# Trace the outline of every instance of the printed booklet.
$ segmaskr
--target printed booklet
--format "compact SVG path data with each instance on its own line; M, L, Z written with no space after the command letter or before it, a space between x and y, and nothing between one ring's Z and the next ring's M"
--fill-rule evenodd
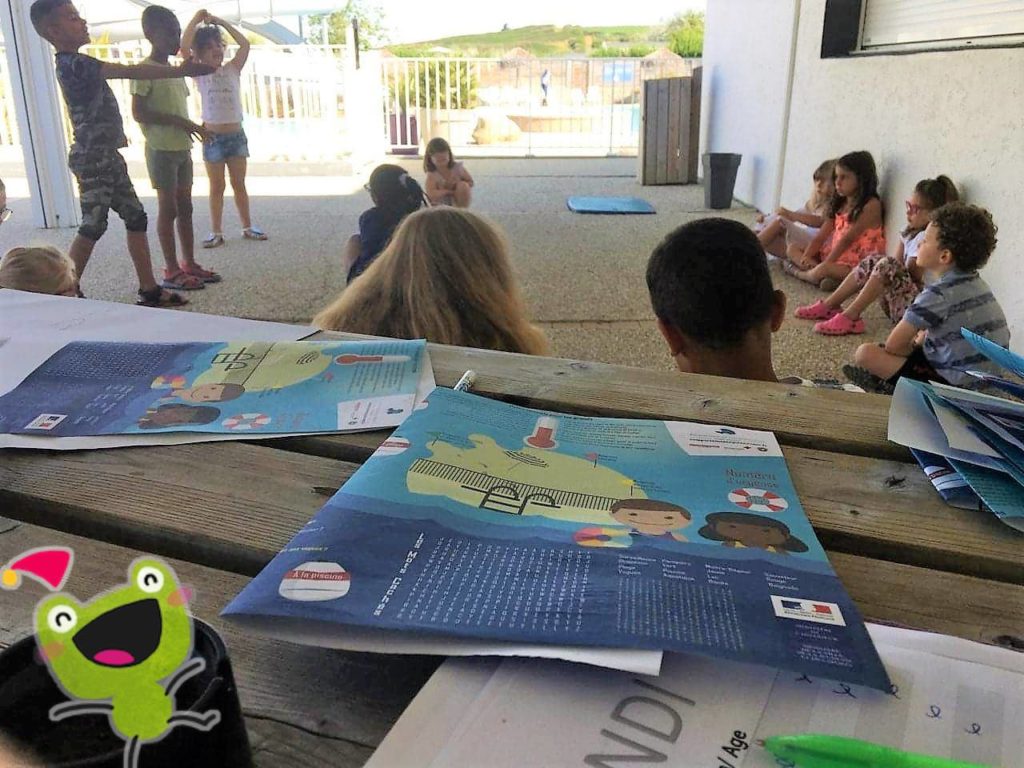
M59 438L100 435L147 435L164 432L213 433L242 437L368 430L399 425L413 410L422 375L429 366L425 341L385 341L269 342L253 341L170 343L75 341L64 345L0 400L0 433Z
M857 610L834 573L799 502L779 446L771 433L689 423L583 417L517 407L467 393L438 388L224 611L254 629L319 644L330 633L333 646L366 648L345 641L365 630L394 635L477 639L481 641L696 653L740 662L753 662L882 689L890 683Z

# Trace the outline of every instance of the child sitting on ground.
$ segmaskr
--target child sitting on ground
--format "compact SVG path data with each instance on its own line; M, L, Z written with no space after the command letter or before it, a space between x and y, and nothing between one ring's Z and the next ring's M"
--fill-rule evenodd
M322 329L408 339L424 338L435 343L538 355L547 354L547 343L541 331L527 321L525 306L511 268L506 245L496 228L479 216L450 206L420 209L403 220L387 247L359 279L352 282L332 304L315 316L313 324Z
M818 320L813 329L820 334L835 336L864 333L865 327L861 314L877 299L893 325L901 320L905 311L919 294L924 282L924 271L916 261L918 248L923 240L931 212L943 205L958 200L957 188L947 176L940 176L935 179L926 179L919 182L906 203L907 226L901 234L901 240L894 258L881 254L870 256L861 261L828 298L799 308L795 312L796 318ZM842 303L859 291L858 295L844 311Z
M136 80L131 85L133 116L139 124L145 138L146 165L158 202L157 233L166 264L162 286L166 288L192 290L221 281L220 275L199 265L195 260L192 198L193 168L191 149L193 135L202 142L206 137L205 129L190 120L187 105L188 89L183 78L163 80ZM169 56L179 53L182 28L173 12L161 6L153 5L145 8L142 15L142 29L152 48L147 62L166 66ZM191 32L207 15L201 10L189 23L187 31ZM175 234L176 227L180 241L182 261L179 267Z
M365 271L387 245L397 227L406 216L424 206L425 202L424 193L418 182L399 166L390 164L382 164L373 169L366 187L375 206L363 212L359 219L359 233L351 236L345 245L342 257L342 265L349 283Z
M653 252L648 263L646 279L657 324L680 371L778 383L772 360L772 334L781 327L785 315L786 297L782 291L774 289L761 245L752 231L741 223L721 218L707 218L684 224L668 235ZM781 381L786 383L837 388L837 383L790 377ZM854 387L844 386L840 388L860 391Z
M988 210L954 201L933 211L917 256L918 266L934 275L937 279L923 289L883 345L865 344L858 348L855 358L856 366L844 366L844 373L856 383L878 390L882 384L894 385L901 376L924 381L936 381L976 389L983 382L965 373L969 369L999 374L999 367L977 352L961 334L961 328L967 328L1003 347L1008 347L1010 335L1003 309L977 271L987 263L996 243L996 229ZM925 332L923 345L918 339Z
M878 194L878 179L874 161L870 153L862 150L841 156L836 162L833 181L835 191L822 226L806 248L794 244L787 249L786 272L831 292L866 256L885 252L882 206ZM830 250L820 259L824 244L830 240Z
M446 140L436 136L428 142L424 155L424 169L426 173L426 195L432 205L453 205L460 208L469 208L474 181L462 162L457 162L452 154L450 146Z
M149 306L178 306L188 302L180 294L163 289L156 283L147 236L148 218L130 180L125 162L119 151L128 145L119 108L107 79L157 80L205 74L213 69L189 61L179 67L148 63L128 65L103 62L80 53L79 49L91 43L87 25L69 0L34 0L29 15L36 32L56 48L56 73L72 124L74 140L69 153L69 165L79 184L82 221L69 253L80 281L96 244L106 231L110 209L116 211L124 221L127 232L127 249L139 280L138 304Z
M38 247L17 247L8 251L0 261L0 288L4 288L37 293L75 297L79 291L75 267L71 259L55 248L48 246Z
M828 205L834 193L832 180L836 160L830 159L820 164L813 174L813 189L811 197L800 209L793 211L783 207L778 208L775 214L767 217L759 215L754 228L763 247L770 256L783 258L788 247L793 245L806 249L810 242L823 225Z

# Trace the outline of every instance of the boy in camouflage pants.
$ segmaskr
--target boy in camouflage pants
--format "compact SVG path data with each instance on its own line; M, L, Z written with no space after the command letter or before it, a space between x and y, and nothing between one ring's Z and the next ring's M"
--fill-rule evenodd
M77 52L90 42L87 25L69 0L36 0L31 7L30 18L37 32L55 47L57 77L71 117L75 140L69 154L69 166L78 181L82 208L82 224L69 252L80 279L96 243L106 231L109 211L113 209L125 222L128 249L139 280L138 304L149 306L179 306L188 302L181 295L161 288L154 277L147 235L147 216L135 192L119 149L127 145L120 110L106 79L156 79L179 78L209 73L213 68L190 62L174 67L151 64L123 65L103 62Z

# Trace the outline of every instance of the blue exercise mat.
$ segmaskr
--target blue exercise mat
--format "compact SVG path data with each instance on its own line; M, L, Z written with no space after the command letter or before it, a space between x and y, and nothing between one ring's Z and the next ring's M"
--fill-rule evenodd
M633 197L569 197L566 204L570 210L580 213L609 214L656 214L654 207L645 200Z

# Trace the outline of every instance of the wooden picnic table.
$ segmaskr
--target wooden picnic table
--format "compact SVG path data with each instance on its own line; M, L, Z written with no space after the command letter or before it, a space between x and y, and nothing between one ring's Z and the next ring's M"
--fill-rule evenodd
M75 567L67 588L82 599L124 581L128 564L142 552L165 556L195 592L194 613L217 628L227 641L258 765L362 765L439 663L437 658L347 653L246 636L217 615L227 603L319 509L388 434L374 433L74 452L0 451L0 514L17 521L0 527L0 561L34 546L64 544L76 549ZM518 404L579 414L697 421L773 431L778 436L802 503L834 567L866 619L939 632L1024 650L1024 538L985 512L946 507L906 450L885 440L890 398L432 345L430 352L439 386L452 386L467 368L478 372L475 392ZM43 590L24 588L1 595L0 647L31 633L33 607Z

